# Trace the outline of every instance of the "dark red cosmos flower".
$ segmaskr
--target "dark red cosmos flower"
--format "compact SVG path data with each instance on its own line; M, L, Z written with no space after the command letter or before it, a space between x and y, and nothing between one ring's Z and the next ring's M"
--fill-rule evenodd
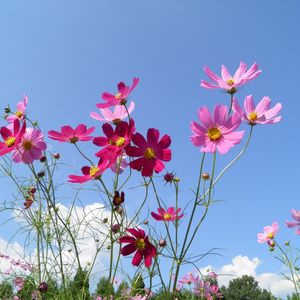
M111 124L105 123L102 127L103 132L105 135L105 137L95 137L92 142L96 145L104 148L97 152L96 156L103 160L108 161L108 167L111 167L115 163L117 159L123 152L125 147L130 143L132 135L135 131L135 126L134 121L132 118L128 123L124 121L120 122L114 129Z
M132 236L128 235L121 237L119 240L120 243L127 243L121 250L121 254L125 256L129 255L136 252L132 260L132 264L135 266L139 266L144 257L144 262L146 267L150 267L152 263L152 258L156 256L157 252L155 246L151 244L143 229L136 228L138 229L130 228L126 229Z
M51 139L56 140L60 142L66 142L75 143L78 141L88 141L92 139L93 137L89 135L94 131L95 127L92 127L87 129L86 125L82 124L80 124L74 129L68 125L61 127L61 132L56 131L52 130L48 132L48 135Z
M142 171L142 176L152 176L153 170L157 173L161 172L165 166L162 161L171 161L171 150L167 148L171 145L171 140L169 136L165 135L159 140L160 135L159 130L153 128L149 128L147 134L147 140L139 133L135 133L132 137L132 142L138 147L132 146L126 146L126 155L133 157L140 157L130 162L130 167L139 171Z

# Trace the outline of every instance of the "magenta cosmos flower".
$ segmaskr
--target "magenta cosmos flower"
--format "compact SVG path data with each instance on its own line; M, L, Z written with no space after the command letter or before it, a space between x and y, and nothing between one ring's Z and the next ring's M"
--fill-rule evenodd
M168 148L171 144L171 140L169 136L165 135L159 140L160 134L158 130L154 128L149 128L147 134L147 141L141 134L137 133L132 136L132 142L137 146L130 146L126 147L126 155L133 157L140 157L130 162L130 167L136 170L141 171L142 176L152 176L154 170L157 173L161 172L165 166L163 161L171 161L171 150Z
M250 95L245 98L244 107L245 111L243 111L236 99L233 99L233 110L240 115L242 120L247 122L251 125L262 124L273 124L278 122L281 120L281 116L276 116L282 108L282 103L277 103L274 107L270 109L271 99L268 97L264 96L255 108L254 104L253 97L254 96Z
M202 124L196 122L192 122L190 128L194 135L191 136L191 142L196 146L202 146L201 151L204 152L210 152L215 153L217 149L219 153L223 154L229 151L232 147L240 142L243 136L244 131L233 131L241 124L241 119L239 114L235 113L228 118L228 111L227 106L223 105L217 105L214 110L213 116L211 116L209 111L207 107L203 107L199 109L198 113L198 117Z
M127 86L122 82L121 81L118 85L118 92L114 95L107 92L104 92L101 97L106 103L99 103L95 105L99 108L106 108L120 104L122 105L126 104L127 99L130 93L132 92L139 82L139 78L133 78L133 82L131 87Z
M69 179L68 182L75 183L84 183L91 180L99 179L102 174L106 169L107 167L105 162L102 163L97 166L83 166L81 170L83 174L82 176L74 175L69 175Z
M46 143L44 141L44 136L40 130L35 129L31 128L27 128L25 134L23 135L21 140L17 148L14 152L12 157L14 161L18 163L21 162L28 164L32 163L35 160L39 159L42 155L42 153L47 147Z
M132 100L129 106L127 111L125 105L115 105L114 110L115 111L112 111L108 108L100 108L101 116L95 112L90 113L90 116L95 119L100 121L107 122L111 122L117 125L118 124L124 119L128 117L128 113L129 115L133 110L135 105L133 101Z
M272 241L278 232L279 230L279 226L277 222L273 222L271 226L265 226L263 230L265 231L262 233L258 233L257 235L258 243L263 243L267 242Z
M131 235L127 235L120 238L119 241L121 243L126 243L128 244L121 249L121 254L125 256L129 255L136 252L131 263L135 266L139 266L144 257L144 262L146 267L150 267L152 263L152 259L156 256L157 252L155 246L151 244L148 237L143 230L138 228L137 229L131 228L126 229Z
M300 216L300 211L298 211L294 209L292 209L291 214L293 219L297 221L295 222L286 222L287 227L291 228L295 227L299 227L297 230L296 228L296 234L299 235L300 235Z
M216 83L210 83L201 79L201 86L205 88L212 89L224 89L227 93L233 94L237 91L237 87L244 84L249 81L256 78L262 71L258 70L258 66L255 62L247 71L247 66L242 60L240 64L233 76L228 72L227 68L223 64L221 67L221 78L217 75L207 67L204 67L204 71L210 79Z
M17 111L13 114L6 117L6 120L11 123L13 123L15 119L21 120L25 119L26 113L26 109L28 102L28 97L26 96L24 96L22 100L23 101L18 102L17 105Z
M79 141L88 141L92 139L93 139L93 137L89 135L94 131L95 127L90 127L92 128L87 129L86 125L82 124L80 124L74 129L70 126L68 125L61 127L61 132L56 131L52 130L48 132L48 135L51 139L56 140L60 142L64 142L75 143Z
M97 152L95 155L101 159L109 161L109 167L113 166L121 155L123 155L125 147L130 143L132 135L135 131L135 126L134 121L132 118L129 123L122 121L114 128L108 123L103 124L102 129L105 136L103 137L95 137L92 142L96 145L104 148Z
M176 211L174 207L169 207L167 210L167 212L164 208L160 207L162 208L158 208L158 214L154 212L151 212L152 217L156 220L159 221L166 221L168 222L177 220L181 219L184 215L184 214L179 215L180 211L181 213L181 208L178 208Z
M0 130L0 134L2 138L5 141L1 142L0 140L0 156L4 155L10 152L11 152L17 148L26 130L26 123L24 122L21 128L20 122L17 118L13 123L13 128L5 127L1 127Z

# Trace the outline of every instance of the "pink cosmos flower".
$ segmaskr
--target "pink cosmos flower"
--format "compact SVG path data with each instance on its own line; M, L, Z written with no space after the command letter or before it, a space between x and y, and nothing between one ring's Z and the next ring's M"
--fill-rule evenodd
M202 123L201 125L196 122L191 122L190 128L194 135L190 138L192 143L196 146L202 146L201 152L211 152L215 153L217 149L219 153L223 154L229 151L232 147L240 142L243 136L244 131L233 131L241 124L241 119L239 114L235 113L228 117L228 111L227 106L223 105L217 105L214 110L213 116L211 116L209 111L207 107L203 107L199 109L198 113L198 117Z
M258 243L263 243L267 242L272 241L278 232L279 231L279 227L278 222L273 222L271 226L265 226L264 228L264 232L262 233L258 233L257 235Z
M258 66L255 62L247 71L247 66L242 60L240 64L233 76L228 72L227 68L223 64L221 67L221 78L207 67L204 67L204 71L210 79L214 81L214 84L203 80L201 80L201 86L205 88L212 89L224 89L228 93L233 94L237 91L237 87L244 84L249 81L256 78L262 71L258 70Z
M17 148L14 152L12 157L14 161L18 163L21 162L28 164L32 163L34 160L39 159L42 154L42 153L47 147L46 143L44 141L44 137L41 131L36 129L30 128L26 128L26 131L21 140Z
M16 277L13 281L14 284L18 291L21 291L23 289L24 285L24 279L21 277Z
M130 143L132 135L135 131L134 119L130 119L129 123L122 121L114 128L109 124L105 123L102 127L103 132L105 135L105 137L95 137L92 142L96 145L104 148L97 152L96 156L108 161L108 168L114 165L119 157L124 154L124 148Z
M13 114L6 117L6 119L9 123L13 123L16 119L20 120L24 120L26 115L26 109L28 101L28 97L26 96L24 96L22 100L23 101L18 102L17 105L17 111Z
M160 134L158 130L154 128L149 128L147 134L147 141L141 134L137 133L132 136L132 142L138 147L132 146L126 146L126 154L131 157L140 157L132 161L129 164L131 168L142 172L142 176L152 176L154 170L157 173L161 172L165 166L163 161L171 161L171 151L168 147L171 145L171 140L169 136L165 135L159 140Z
M92 128L87 129L86 125L82 124L80 124L74 129L68 125L61 127L61 132L59 132L52 130L48 132L48 135L51 139L56 140L60 142L64 142L75 143L79 141L88 141L93 139L93 137L89 135L94 131L95 127L90 127Z
M297 228L296 230L296 234L299 235L300 235L300 211L298 211L294 209L292 209L291 213L294 220L296 220L296 222L286 222L287 227L290 228L296 227L299 226L298 230Z
M135 266L139 266L144 257L144 262L146 267L149 268L152 263L152 258L156 256L157 252L155 247L150 242L148 237L143 230L138 228L137 229L131 228L126 229L131 235L127 235L120 238L119 241L121 243L126 243L128 244L121 249L121 254L125 256L129 255L136 252L131 263Z
M178 281L179 283L183 285L186 284L190 285L191 284L195 282L196 281L196 277L194 276L192 272L190 272L188 273L182 277L182 279Z
M103 117L102 117L98 114L95 112L90 113L90 116L95 119L100 121L107 122L111 122L117 125L118 123L119 125L120 121L128 117L128 113L130 115L133 110L135 105L133 101L131 101L127 111L124 105L115 105L114 110L115 111L112 111L108 108L100 108L101 113Z
M255 108L254 104L253 97L254 96L250 95L245 98L244 107L245 111L243 111L236 99L233 99L233 110L240 115L242 120L247 122L251 125L262 124L273 124L278 122L281 120L281 116L276 116L282 108L282 103L277 103L274 107L270 109L271 99L268 97L264 96Z
M106 169L107 169L106 162L102 162L102 164L100 164L97 166L85 166L81 168L81 170L83 174L82 176L74 175L69 175L69 178L68 182L75 183L84 183L90 180L94 180L99 178Z
M26 130L26 123L24 122L21 128L20 126L20 122L17 118L13 123L13 128L11 129L7 127L1 127L0 130L0 134L4 142L0 142L0 156L4 155L10 152L11 152L17 148Z
M198 275L194 284L193 293L198 297L207 297L205 298L211 297L211 295L210 282L208 281L204 282L206 281L200 279Z
M127 86L122 82L121 81L118 85L118 92L114 95L107 92L104 92L101 97L106 103L99 103L95 105L99 108L105 108L113 106L120 104L125 104L130 93L132 92L139 82L139 78L133 78L133 83L131 87Z
M158 214L154 212L151 212L152 217L156 220L159 221L166 221L168 222L177 220L181 219L184 215L184 214L179 215L180 211L181 213L181 208L178 208L176 211L174 207L169 207L167 210L167 212L164 208L160 207L162 208L158 208Z
M118 156L118 157L115 162L110 168L114 173L122 174L125 169L126 168L127 168L129 164L128 163L126 159L128 155L124 154L122 156Z

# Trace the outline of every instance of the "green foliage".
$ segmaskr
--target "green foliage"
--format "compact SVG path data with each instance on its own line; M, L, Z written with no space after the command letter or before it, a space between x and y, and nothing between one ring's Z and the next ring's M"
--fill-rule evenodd
M20 291L16 294L22 299L32 299L32 294L37 288L37 284L34 278L30 276L27 276L24 281L24 285L21 291Z
M223 287L222 286L221 291L225 300L254 300L252 299L259 300L272 300L276 299L271 293L264 289L264 290L261 289L258 284L254 277L246 275L243 275L242 277L234 279L229 282L229 286L227 288Z
M129 287L128 283L126 281L122 281L119 286L115 294L115 298L118 299L122 299L122 295L125 294L126 294L126 292Z
M3 299L7 299L13 296L13 288L12 284L6 281L5 281L1 283L0 284L0 298L1 300Z
M70 283L67 289L67 294L72 296L71 300L72 299L77 300L90 300L91 298L89 290L89 283L88 272L87 270L83 270L79 268L73 279Z
M300 296L296 294L292 294L291 296L289 295L287 296L287 300L300 300Z
M98 296L105 297L109 296L111 288L111 286L108 278L105 277L101 277L97 285L96 291L96 295Z
M145 293L145 289L144 291L145 285L145 284L141 273L139 273L133 278L132 282L132 286L131 293L132 296L139 295L144 295Z

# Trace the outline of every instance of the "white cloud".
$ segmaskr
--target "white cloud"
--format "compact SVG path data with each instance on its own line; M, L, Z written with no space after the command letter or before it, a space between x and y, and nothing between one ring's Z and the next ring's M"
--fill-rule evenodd
M259 283L260 287L271 291L274 296L281 297L286 297L287 294L291 294L293 291L293 285L289 280L284 279L282 275L274 273L263 273L257 274L257 267L263 263L256 257L251 259L246 256L238 255L232 259L231 263L218 268L213 266L208 266L200 270L205 274L208 269L215 272L219 275L218 280L220 286L224 285L227 286L230 280L243 275L249 275L254 277Z

